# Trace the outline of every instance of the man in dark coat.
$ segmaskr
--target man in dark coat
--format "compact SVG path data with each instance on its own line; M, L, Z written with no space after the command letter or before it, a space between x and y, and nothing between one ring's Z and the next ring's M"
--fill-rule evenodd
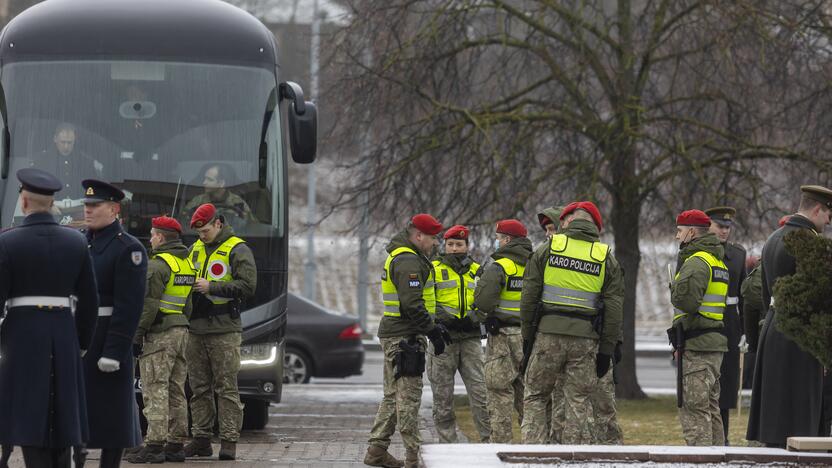
M723 261L729 270L729 282L723 321L724 327L721 332L727 337L728 352L724 354L720 371L720 388L719 405L725 437L725 444L729 446L729 418L730 410L736 407L739 387L740 351L739 346L743 332L743 323L739 313L742 309L742 300L740 294L742 284L747 275L745 267L746 251L741 245L729 241L733 228L733 220L736 213L735 208L722 206L708 209L704 211L711 219L710 231L714 233L722 244L724 251Z
M755 369L748 429L746 438L764 443L771 447L784 447L789 436L816 436L820 435L823 380L823 369L818 360L798 347L795 343L780 332L776 326L777 304L772 301L772 289L778 277L795 274L797 261L786 250L783 239L788 233L802 229L810 230L818 235L830 221L832 210L832 190L818 186L801 186L802 194L799 211L768 238L762 252L762 293L766 316L759 340Z
M0 444L22 446L26 466L49 467L70 467L69 446L81 444L87 437L87 415L81 357L90 344L96 320L98 301L92 264L84 237L77 231L59 226L49 212L53 202L53 194L63 186L57 178L41 170L27 168L17 172L21 185L20 199L21 209L26 216L23 224L0 235L0 303L8 307L0 337Z
M125 232L117 218L124 193L108 183L95 180L84 180L86 234L96 274L100 304L95 335L91 346L84 359L88 412L90 424L89 448L102 448L101 468L119 467L124 447L140 446L142 440L134 392L134 359L132 353L132 345L142 311L146 286L147 255L145 249L137 239Z

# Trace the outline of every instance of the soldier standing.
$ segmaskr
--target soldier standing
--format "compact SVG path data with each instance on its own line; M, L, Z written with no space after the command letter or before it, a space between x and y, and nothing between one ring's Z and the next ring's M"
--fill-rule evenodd
M458 439L453 408L454 377L458 371L465 385L474 422L482 442L489 442L491 430L486 404L486 392L483 375L484 362L479 327L474 321L472 310L475 286L480 265L472 260L468 253L469 229L461 225L456 225L444 232L445 252L432 262L435 270L436 306L435 321L449 330L452 341L441 355L434 355L433 345L428 345L427 372L433 395L433 418L441 442L456 443Z
M188 333L188 316L190 312L190 294L196 278L196 272L189 258L188 248L181 241L182 228L179 222L169 216L153 218L150 241L152 248L148 265L146 298L136 337L137 343L142 349L139 361L145 416L148 422L145 444L139 452L127 456L129 463L140 463L185 462L183 445L187 438L187 401L184 387L187 374L185 355Z
M548 437L546 406L559 375L563 380L565 413L562 443L575 444L590 442L583 437L588 415L588 399L599 381L610 369L614 349L620 334L623 309L623 277L620 267L607 246L598 240L602 222L600 213L593 203L584 201L568 205L563 212L563 232L552 237L551 242L536 251L529 262L522 291L521 309L524 354L529 357L525 380L524 410L525 416L522 426L523 443L545 443Z
M452 339L443 325L434 323L433 317L436 307L433 266L428 259L438 242L436 238L443 226L430 214L414 215L405 229L392 238L386 249L389 254L385 262L381 285L384 307L384 313L378 331L384 357L383 382L384 392L368 442L368 449L363 462L368 465L385 467L418 466L418 453L421 442L418 426L418 417L423 385L422 376L425 364L425 334L433 346L434 355L441 355ZM387 451L397 425L406 450L405 462L396 459Z
M688 445L708 446L724 444L724 433L719 410L720 379L720 368L724 354L727 350L727 340L722 331L726 297L728 292L729 274L726 266L723 262L723 248L718 238L709 231L712 220L699 209L681 212L676 221L677 227L676 238L680 243L680 256L682 264L671 285L671 302L674 308L673 328L668 333L675 337L672 343L677 361L684 363L677 367L677 372L682 372L683 394L683 403L679 410L681 426Z
M518 219L500 220L496 226L495 251L491 256L495 261L483 268L483 273L475 288L475 306L479 320L484 321L488 336L484 371L487 393L487 403L492 428L491 443L510 443L512 439L512 406L518 412L519 421L523 421L523 386L521 369L522 353L522 339L520 333L520 302L524 270L533 248L525 227Z
M20 207L25 217L23 224L0 235L0 304L5 304L6 311L0 333L0 444L21 446L26 467L70 467L69 447L80 445L87 437L87 414L81 358L91 343L97 314L98 300L92 264L84 237L76 231L59 226L50 214L54 193L61 190L62 184L55 176L40 170L27 168L16 172L20 184ZM44 268L43 265L58 265L58 268Z
M745 267L746 251L741 245L729 241L733 227L733 220L737 211L733 207L715 207L705 210L705 214L709 216L711 220L710 231L715 234L722 244L724 252L723 261L727 267L729 274L729 281L725 312L723 319L723 333L727 339L728 352L723 357L720 372L720 389L719 404L725 439L725 445L729 444L728 438L730 409L736 408L739 388L739 371L741 354L739 347L743 331L743 324L739 312L742 308L740 293L743 282L747 274Z
M237 377L240 367L240 350L242 326L240 316L243 302L255 294L257 270L253 254L243 239L238 237L212 204L203 204L196 209L190 223L200 237L190 248L191 262L198 273L192 292L192 311L186 350L189 383L193 393L190 402L193 440L184 448L186 457L213 455L211 440L214 424L218 420L221 446L218 458L222 460L234 460L243 418L243 406L240 400ZM215 405L214 393L219 399Z
M772 447L784 447L788 436L816 436L821 434L823 368L818 360L780 332L775 325L777 306L772 299L772 289L778 277L795 274L797 261L786 250L783 239L790 232L802 229L809 230L819 235L829 223L832 215L832 190L824 187L810 185L801 187L802 195L798 212L768 238L763 249L761 270L762 278L763 305L766 310L766 317L758 344L747 437L748 441L755 440Z
M142 309L146 285L147 260L146 251L140 242L124 230L118 218L124 193L114 186L102 181L89 179L81 182L85 192L84 208L86 235L96 275L99 298L98 317L92 344L84 357L87 403L90 426L89 448L102 448L100 464L101 468L118 468L124 448L141 445L141 436L134 390L134 372L133 343Z

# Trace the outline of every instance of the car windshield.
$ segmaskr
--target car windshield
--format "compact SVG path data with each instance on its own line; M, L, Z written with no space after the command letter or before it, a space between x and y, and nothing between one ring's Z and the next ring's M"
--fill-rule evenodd
M11 137L9 178L2 184L2 227L19 224L23 217L18 206L16 170L32 166L54 173L65 186L56 196L54 215L63 224L78 226L83 225L83 179L93 178L111 182L128 194L122 209L123 224L137 237L148 238L151 218L164 214L178 218L187 229L192 212L202 203L212 202L241 236L268 237L283 235L281 208L283 168L279 119L272 113L276 80L274 74L264 69L213 64L119 61L15 62L2 67L2 85L6 100L8 126Z

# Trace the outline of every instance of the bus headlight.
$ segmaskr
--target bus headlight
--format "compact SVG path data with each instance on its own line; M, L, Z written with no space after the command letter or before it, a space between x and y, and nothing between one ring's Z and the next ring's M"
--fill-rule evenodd
M271 343L264 343L262 344L245 345L240 347L241 359L241 366L248 366L269 365L275 363L277 356L277 347Z

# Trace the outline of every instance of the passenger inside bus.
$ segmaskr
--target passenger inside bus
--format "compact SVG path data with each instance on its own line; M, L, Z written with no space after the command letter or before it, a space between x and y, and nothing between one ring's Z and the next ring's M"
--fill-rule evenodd
M83 199L83 190L80 180L94 178L102 178L103 165L91 156L78 148L77 132L74 125L64 122L57 125L54 132L51 144L45 149L31 156L30 166L55 174L64 183L64 188L59 194L59 198Z
M185 206L182 213L182 219L189 220L196 208L205 203L211 203L215 205L218 213L223 215L228 223L237 230L241 229L246 223L257 222L249 206L241 196L230 191L228 187L233 186L235 178L231 167L226 164L217 163L207 166L204 172L202 183L204 192L191 199Z

